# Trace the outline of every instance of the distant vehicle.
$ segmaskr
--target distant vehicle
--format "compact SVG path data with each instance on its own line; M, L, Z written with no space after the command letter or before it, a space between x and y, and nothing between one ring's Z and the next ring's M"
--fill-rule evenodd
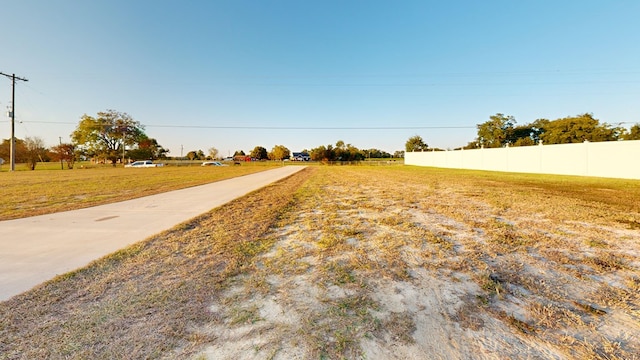
M223 164L217 161L206 161L201 164L201 166L228 166L227 164Z
M152 160L146 160L144 161L136 161L130 164L125 165L126 169L127 168L133 167L138 168L161 167L165 165L161 163L156 164L151 161Z

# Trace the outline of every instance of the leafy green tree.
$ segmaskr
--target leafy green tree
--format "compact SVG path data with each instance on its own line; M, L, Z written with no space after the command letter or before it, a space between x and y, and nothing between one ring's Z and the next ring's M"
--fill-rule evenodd
M332 145L323 146L325 145L311 149L309 153L311 160L316 161L334 161L337 159L335 150Z
M202 150L199 150L195 151L195 160L206 160L206 156Z
M234 157L237 156L245 156L245 154L243 150L237 150L236 152L235 150Z
M352 144L348 144L345 152L347 156L346 157L346 161L360 161L365 159L364 150L361 150L356 147L351 145Z
M399 150L398 150L394 152L393 157L396 158L404 158L405 151Z
M270 153L268 154L268 158L272 160L281 160L289 158L291 156L290 151L289 149L282 145L277 145L272 148L272 149Z
M478 139L475 140L467 143L467 145L463 146L462 149L477 149L482 148Z
M508 142L514 146L529 146L537 144L537 131L533 126L529 124L530 125L522 125L514 127Z
M333 148L333 153L334 151L333 157L335 160L342 161L349 161L351 156L347 148L347 144L345 144L343 140L338 140L335 145L335 148ZM350 143L349 146L351 146Z
M362 150L363 154L368 158L390 158L391 154L379 149L371 148L373 149Z
M4 139L2 143L0 145L0 158L4 159L7 163L9 161L10 155L10 139Z
M540 135L540 139L546 144L580 143L585 141L596 142L618 140L623 133L624 135L624 129L619 127L613 127L606 123L602 124L589 113L585 113L572 117L563 118L551 121L544 125L543 131Z
M119 158L123 155L123 150L124 146L137 144L141 139L145 138L144 129L140 122L134 120L129 114L112 110L107 110L103 112L98 112L96 118L87 115L83 115L76 129L71 135L73 144L80 149L88 156L104 159L111 161L114 166Z
M309 151L308 152L311 160L314 161L322 161L327 148L323 145L315 148L313 148Z
M25 140L17 138L15 140L15 159L16 163L23 163L27 162ZM11 144L10 139L4 139L0 147L0 158L4 158L5 162L9 162L11 152L10 149Z
M477 136L478 134L477 141L481 146L491 148L497 148L505 146L509 142L513 140L513 132L516 121L513 116L506 116L500 113L498 113L490 117L490 120L484 123L476 125L478 129Z
M530 124L530 126L533 131L532 137L537 145L540 142L542 134L544 133L546 128L550 122L550 120L542 118L538 119L537 118L534 122Z
M126 152L126 153L129 158L140 160L141 159L148 159L153 160L157 159L166 158L166 155L169 151L158 144L157 139L149 138L145 135L143 135L137 144L133 148Z
M365 158L364 152L356 147L350 144L346 144L341 140L337 141L334 149L332 146L333 153L326 152L327 148L325 148L325 153L321 156L329 161L337 160L338 161L359 161Z
M57 161L64 161L67 165L67 169L73 169L76 158L76 150L74 145L70 143L64 143L52 147L51 152L53 156L52 160Z
M428 145L424 142L421 136L417 135L410 137L405 144L405 148L406 152L426 151L428 149Z
M627 140L640 140L640 124L634 124L630 129L628 133L624 134L624 139Z
M186 156L190 161L192 161L197 159L198 155L196 151L189 151Z
M253 158L260 160L268 159L268 153L267 149L261 146L257 146L251 151L250 156Z

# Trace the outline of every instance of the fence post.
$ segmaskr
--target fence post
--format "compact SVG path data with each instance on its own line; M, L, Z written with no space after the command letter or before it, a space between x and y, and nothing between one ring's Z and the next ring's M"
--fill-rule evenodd
M505 150L506 166L506 170L507 172L510 171L509 160L509 144L508 141L505 145Z
M583 143L585 148L585 172L584 174L585 176L589 176L589 141L585 139Z

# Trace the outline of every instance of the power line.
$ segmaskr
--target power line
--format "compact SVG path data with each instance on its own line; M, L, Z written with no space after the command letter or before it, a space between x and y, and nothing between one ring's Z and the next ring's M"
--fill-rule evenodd
M448 129L471 128L475 128L475 126L386 126L380 127L364 126L342 127L303 127L281 126L217 126L195 125L145 125L145 127L170 128L193 128L216 129L240 129L249 130L253 129L260 130L400 130L423 129Z
M425 129L453 129L476 128L476 126L393 126L382 126L378 127L372 126L331 127L310 127L288 126L245 126L233 125L229 126L219 125L169 125L143 124L144 127L161 128L182 128L205 129L232 129L249 130L253 129L258 130L402 130ZM77 125L77 122L56 122L34 121L25 121L29 123L52 124Z
M289 126L248 126L232 125L228 126L224 125L170 125L148 124L141 124L146 128L173 128L196 129L214 129L261 130L394 130L435 129L476 129L478 125L452 126L423 126L419 125L413 126L365 126L333 127L311 127ZM36 121L24 121L25 123L42 124L73 125L77 125L77 122ZM634 124L637 122L616 122L615 125Z

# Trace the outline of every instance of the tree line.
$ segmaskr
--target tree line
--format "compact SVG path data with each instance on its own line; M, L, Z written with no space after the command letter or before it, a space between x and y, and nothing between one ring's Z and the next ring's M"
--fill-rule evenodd
M289 158L291 153L289 149L282 145L275 145L270 152L265 148L261 146L256 146L248 155L242 150L236 150L231 158L238 158L246 159L247 157L253 160L281 160ZM222 159L217 148L213 147L208 149L208 154L206 154L201 150L187 152L186 158L190 160L209 160Z
M34 170L37 163L48 161L55 157L50 150L45 147L43 140L37 137L27 137L24 139L16 139L15 144L15 158L17 163L26 163L30 170ZM0 159L8 159L10 156L10 139L5 139L0 145Z
M124 112L109 109L94 116L83 114L76 128L71 134L71 142L46 148L43 140L37 137L28 137L16 140L15 158L17 163L26 163L30 169L34 170L38 162L61 161L69 169L73 168L76 161L90 159L96 162L110 163L114 166L119 162L124 163L128 159L135 160L150 159L148 160L167 159L169 151L160 145L156 139L150 137L145 133L143 125ZM334 145L321 146L301 151L310 155L311 160L320 161L359 161L368 158L390 158L390 153L377 149L359 149L341 140ZM283 145L276 145L269 151L261 146L257 146L247 155L241 150L235 151L234 156L249 157L256 160L283 160L291 158L291 151ZM190 160L208 160L220 158L218 149L211 147L206 155L202 150L187 151L186 158ZM0 145L0 158L6 159L10 158L10 139L5 139ZM402 157L404 152L396 152L395 157Z
M327 162L344 161L348 162L355 161L360 161L373 158L383 158L402 157L405 153L401 151L396 151L394 155L382 150L373 148L367 149L360 149L341 140L336 142L335 146L331 144L326 145L322 145L307 151L305 150L310 156L311 160L316 161L323 161Z
M527 146L539 144L556 144L588 142L616 141L623 140L640 140L640 124L635 124L629 129L619 126L614 126L607 123L602 123L590 113L586 113L552 120L542 118L528 124L518 125L514 116L498 113L490 117L488 121L477 124L477 137L462 148L466 149L489 148L496 148L508 146ZM407 151L442 150L429 148L420 135L416 135L408 139L404 146Z
M71 135L71 142L46 148L42 139L34 136L16 140L16 162L25 163L32 171L38 162L55 161L65 162L69 169L73 168L75 161L90 159L115 165L128 159L138 160L147 159L153 160L168 158L169 151L161 146L157 140L146 135L143 125L126 113L113 110L106 110L94 116L84 115ZM586 113L554 120L538 119L528 124L518 125L514 116L497 113L484 122L477 125L477 137L462 148L466 149L487 148L495 148L509 146L526 146L538 144L553 144L626 140L640 140L640 124L633 125L630 129L601 122L590 113ZM302 150L311 160L329 162L342 161L347 162L364 160L368 158L380 158L403 157L404 151L396 151L393 155L378 149L361 149L340 140L335 143ZM243 156L258 160L283 160L291 157L291 151L283 145L276 145L269 151L261 146L257 146L247 155L241 150L235 151L234 156ZM420 135L415 135L407 140L404 150L409 151L443 150L429 147ZM212 146L206 155L202 150L188 151L186 158L192 160L220 159L218 150ZM0 145L0 158L8 159L10 155L10 140L6 139Z
M369 149L360 149L350 144L346 144L344 141L340 140L334 144L323 145L310 149L305 149L300 152L309 155L311 161L320 161L331 162L342 161L346 162L355 161L362 161L368 158L390 158L393 156L385 151L373 148ZM257 146L247 154L242 150L238 150L234 152L233 157L248 157L255 160L282 160L292 158L292 153L285 145L276 145L269 152L264 146ZM190 151L187 155L188 160L199 160L214 159L218 158L218 150L210 147L208 156L202 150ZM394 153L393 157L403 157L404 151L398 151Z

